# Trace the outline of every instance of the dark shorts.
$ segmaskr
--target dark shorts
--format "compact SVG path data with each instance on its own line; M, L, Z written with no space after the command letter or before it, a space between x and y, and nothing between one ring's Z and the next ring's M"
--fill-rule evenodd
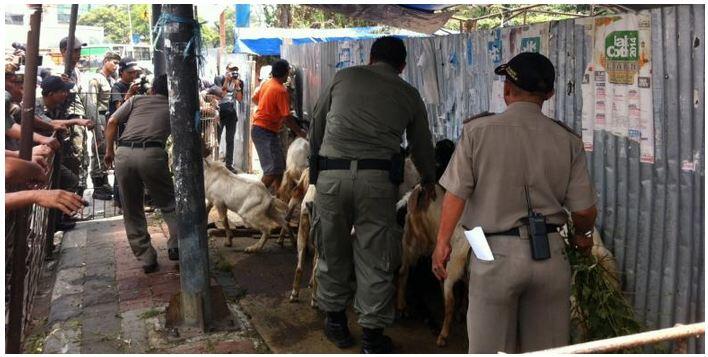
M279 136L275 133L263 128L253 125L251 131L252 140L255 146L264 175L278 175L283 174L285 167L285 159L283 153L282 145Z

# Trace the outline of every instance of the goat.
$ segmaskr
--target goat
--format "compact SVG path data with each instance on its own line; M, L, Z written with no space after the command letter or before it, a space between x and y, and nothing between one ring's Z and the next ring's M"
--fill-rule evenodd
M308 167L308 157L310 153L310 144L305 138L296 138L289 146L287 150L286 161L286 170L284 173L283 178L277 192L277 197L284 202L289 202L291 194L291 190L294 188L301 177L303 170Z
M297 184L292 197L290 203L297 202L298 198L302 200L300 204L300 214L297 238L297 267L296 267L292 290L289 299L290 303L298 301L305 256L308 246L312 248L314 252L312 272L310 282L312 289L312 293L310 305L315 308L316 304L315 292L317 283L315 277L315 272L317 267L318 253L309 238L311 225L312 204L314 201L316 190L315 185L310 185L309 180L309 169L305 169L302 174L300 179Z
M437 233L440 221L443 197L445 192L441 186L436 185L436 199L430 202L428 207L421 207L419 199L423 192L422 187L418 185L398 203L397 208L407 204L408 211L406 215L402 245L402 263L399 269L397 284L397 294L396 309L400 312L404 311L406 307L405 294L409 270L411 266L415 265L419 258L426 255L431 255L435 249ZM455 303L453 292L454 284L464 276L470 248L464 236L464 230L459 222L453 233L451 240L452 252L446 266L447 277L443 283L443 291L445 311L443 324L437 339L437 346L446 346L452 321Z
M279 240L282 244L284 232L290 232L284 217L286 207L284 203L271 195L260 181L240 174L234 174L227 169L223 163L210 161L205 158L204 162L205 196L208 201L206 209L207 214L215 205L224 225L227 238L225 245L231 247L233 237L229 226L227 210L234 212L243 220L244 224L258 230L262 233L259 241L244 250L248 253L256 252L262 249L270 235L270 230L274 225L282 228ZM291 233L291 239L295 239Z

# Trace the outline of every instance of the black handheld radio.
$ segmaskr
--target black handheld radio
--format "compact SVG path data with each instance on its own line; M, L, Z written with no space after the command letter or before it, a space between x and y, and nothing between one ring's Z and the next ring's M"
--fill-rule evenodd
M541 214L533 211L527 185L524 186L528 211L528 223L532 257L535 260L545 260L550 258L550 250L546 226L546 218Z

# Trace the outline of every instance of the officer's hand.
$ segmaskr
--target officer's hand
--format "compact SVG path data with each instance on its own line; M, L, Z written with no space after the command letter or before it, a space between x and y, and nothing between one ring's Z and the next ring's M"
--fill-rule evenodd
M114 154L113 150L107 150L104 155L104 161L106 168L106 170L111 169L113 168Z
M87 203L81 197L74 193L62 190L37 190L35 193L35 203L36 203L43 207L50 208L56 208L68 215L72 215L82 209Z
M67 127L65 123L60 121L53 121L49 124L51 125L53 130L58 132L61 133L66 133L67 131Z
M89 129L93 129L95 125L93 121L88 119L76 119L76 125L83 126Z
M140 87L140 84L138 83L132 83L128 91L125 99L127 100L129 97L135 95Z
M59 149L60 145L59 141L55 138L43 136L39 138L38 143L44 145L48 146L51 149L55 151Z
M432 256L432 271L436 278L442 281L447 278L446 265L448 260L449 260L451 252L451 247L449 242L445 243L438 241Z
M45 157L40 155L33 155L31 161L44 169L45 173L48 171L48 165L47 161Z
M67 83L73 83L73 82L69 76L67 74L63 73L60 76L63 81Z
M33 147L32 151L32 155L34 156L38 156L45 157L49 156L52 152L51 148L45 145L38 145Z

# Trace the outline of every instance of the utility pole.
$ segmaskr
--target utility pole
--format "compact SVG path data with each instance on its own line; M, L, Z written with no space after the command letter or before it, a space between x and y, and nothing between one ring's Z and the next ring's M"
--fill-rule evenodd
M26 307L24 303L26 266L29 209L21 208L15 214L17 227L13 241L12 270L10 289L7 335L6 346L6 353L19 354L22 350L22 340L24 324L24 312ZM29 5L33 11L30 17L30 30L27 35L25 72L23 88L20 159L31 160L33 141L33 127L37 70L39 56L38 52L40 28L42 11L42 5Z
M210 291L208 248L206 230L206 219L202 148L197 121L199 112L198 91L198 81L196 55L197 48L191 47L186 54L185 50L193 34L194 26L192 5L165 4L162 11L183 21L165 23L163 33L170 45L165 48L169 91L171 134L175 145L173 146L176 211L179 223L180 271L181 297L180 301L181 321L186 328L195 328L204 332L210 327L213 318Z
M64 68L64 72L67 76L71 76L75 66L72 55L74 46L76 26L78 13L78 4L72 4L71 8L69 28L69 33L67 41L67 45L64 60L65 67Z
M155 76L158 76L165 73L165 64L166 62L164 48L164 36L161 36L152 40L154 42L152 50L153 52L152 60L153 62L153 72ZM162 12L162 4L151 4L151 20L152 30L156 27L157 23L161 16ZM151 29L151 40L153 36Z

